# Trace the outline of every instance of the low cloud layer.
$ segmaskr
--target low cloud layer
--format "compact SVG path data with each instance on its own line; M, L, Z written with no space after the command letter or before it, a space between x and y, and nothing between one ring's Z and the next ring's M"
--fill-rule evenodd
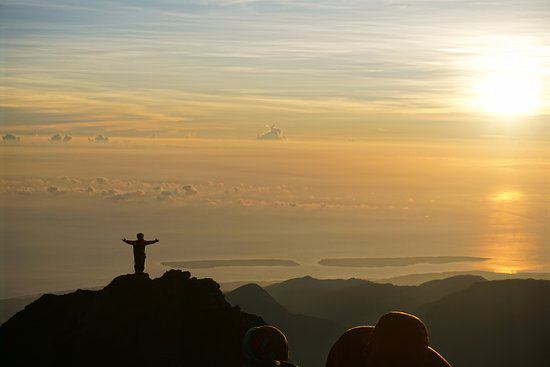
M93 143L108 143L109 141L109 137L102 135L98 135L93 138L88 138L88 142L89 141Z
M67 191L64 189L60 188L56 186L50 186L46 188L46 191L47 193L55 196L65 194Z
M16 143L21 141L20 137L10 133L8 133L2 136L2 138L3 142L8 143Z
M283 140L285 139L285 135L282 129L281 129L275 126L277 125L272 125L269 129L269 130L258 135L257 139L262 140Z
M149 182L133 180L125 180L102 177L97 177L93 179L87 179L62 176L55 178L36 178L23 180L13 179L6 179L0 180L1 185L0 194L11 194L28 196L35 195L59 196L64 195L68 197L94 197L119 202L151 202L158 201L183 202L199 195L201 189L198 185L184 184L173 182ZM206 183L205 187L212 186Z
M49 140L52 143L67 143L72 140L72 136L71 136L67 134L55 133L57 134L52 135Z
M119 179L106 177L99 177L88 179L62 176L54 178L12 179L0 180L0 195L61 197L71 200L71 198L86 198L121 203L131 203L173 205L199 205L207 207L220 207L229 206L253 209L253 208L295 210L317 210L330 211L351 210L376 213L395 213L400 212L423 217L422 209L435 203L433 201L417 202L408 197L403 197L401 201L388 201L383 199L361 200L332 196L324 196L316 195L303 188L293 188L286 185L263 185L240 184L236 186L227 185L222 182L206 182L194 184L183 184L179 182L161 182Z
M198 190L192 185L184 185L182 188L182 189L185 194L186 195L190 196L198 194Z

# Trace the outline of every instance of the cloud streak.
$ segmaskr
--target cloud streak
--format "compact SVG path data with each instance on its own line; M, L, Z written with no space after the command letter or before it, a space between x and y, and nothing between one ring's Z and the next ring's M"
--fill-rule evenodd
M497 8L490 2L470 1L345 1L326 0L293 2L273 1L166 1L137 5L133 2L101 2L93 8L81 0L70 5L57 1L16 3L5 1L1 20L7 31L2 43L3 95L1 106L6 113L2 125L26 130L43 129L50 133L69 128L76 134L180 134L186 131L202 131L209 137L237 131L241 137L253 135L259 121L290 121L305 132L313 122L322 131L341 121L361 121L368 126L372 120L389 121L396 114L419 120L430 116L437 121L448 121L463 113L462 121L471 118L463 103L469 96L468 87L476 76L474 59L487 50L493 50L513 39L530 44L531 55L541 61L541 74L547 84L550 73L549 50L543 43L550 35L547 19L550 13L547 2L538 0L521 1L503 0ZM549 115L550 106L546 106L542 114ZM37 32L23 32L31 28Z
M269 127L268 131L262 133L258 135L257 139L260 140L283 140L285 139L285 135L282 129L281 129L275 126L277 125L271 125L273 126Z
M433 203L417 204L408 197L400 201L382 199L378 200L360 200L329 196L316 196L301 188L294 188L284 185L268 185L262 186L243 183L232 187L221 182L206 182L199 184L182 184L178 182L162 182L118 179L103 177L92 179L79 178L62 176L57 178L5 179L0 181L0 195L14 195L39 198L66 198L68 203L75 198L108 201L121 204L127 203L154 204L160 203L173 206L193 206L252 209L311 210L333 212L350 210L367 212L409 212L414 215L420 215L421 209Z

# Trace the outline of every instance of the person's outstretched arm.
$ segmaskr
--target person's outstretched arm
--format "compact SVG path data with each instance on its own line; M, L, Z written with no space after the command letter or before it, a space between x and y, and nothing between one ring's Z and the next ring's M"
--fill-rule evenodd
M155 240L147 241L145 241L147 246L148 245L149 245L159 242L159 240L155 238Z
M128 240L125 238L123 238L122 241L130 245L132 245L137 241Z

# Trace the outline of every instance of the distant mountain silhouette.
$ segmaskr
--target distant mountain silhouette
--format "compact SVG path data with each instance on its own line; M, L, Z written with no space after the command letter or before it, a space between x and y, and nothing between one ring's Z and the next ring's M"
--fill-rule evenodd
M39 298L41 294L24 296L5 299L0 300L0 325L6 321L17 312L21 310L27 305ZM262 282L240 281L235 282L220 283L222 291L227 292L231 291L244 285L253 283L265 287L271 284L281 284L280 281L266 281ZM350 280L332 280L322 283L321 287L336 287L349 285L355 282L359 284L365 281L364 280L356 279ZM474 279L483 280L483 277L470 275L458 275L453 277L444 279L436 279L442 283L437 282L433 284L448 284L449 280L446 279L457 279L457 283L462 279L468 283L467 279L476 280ZM73 290L62 290L64 291L49 292L55 294L65 294L75 291ZM303 278L297 278L303 280L314 279L310 277L305 277ZM91 289L95 290L101 287L90 287L84 289ZM440 296L437 292L434 296ZM426 302L432 300L431 298L426 300ZM382 283L379 281L374 281L377 283ZM428 281L426 284L432 283ZM296 282L296 279L291 280ZM389 281L387 283L393 283Z
M390 284L382 284L360 279L337 280L321 280L306 276L267 286L266 290L282 305L292 312L308 315L330 320L346 327L365 324L374 324L383 313L395 310L413 312L422 304L436 300L448 294L465 288L478 281L484 281L482 277L470 276L462 276L449 278L434 283L430 282L419 286L397 286Z
M431 280L439 280L460 275L471 275L480 276L488 280L522 279L535 279L550 280L550 273L503 273L475 270L467 270L463 271L453 271L434 273L422 273L402 275L389 278L377 279L372 280L379 283L390 283L396 285L418 285Z
M2 324L14 315L21 310L27 305L38 299L42 295L36 295L30 296L17 297L6 299L0 300L0 324Z
M427 282L417 286L398 286L357 279L339 280L321 280L308 277L293 279L262 288L254 284L245 285L223 295L214 280L191 278L188 272L173 270L152 281L147 275L127 275L116 278L103 290L81 290L65 295L43 295L0 327L0 364L12 366L112 366L239 366L241 362L241 340L247 328L268 322L284 331L288 336L293 357L302 367L322 366L331 345L346 327L373 324L385 312L399 310L419 315L427 323L432 343L456 367L487 367L546 366L550 358L550 311L550 281L526 279L488 281L479 276L463 275Z
M550 361L550 281L542 280L522 280L518 279L475 283L466 289L447 296L440 300L422 307L420 313L424 318L431 333L431 339L434 344L455 366L480 367L489 367L493 366L506 367L519 366L540 367L547 366Z
M323 317L346 326L373 324L379 316L386 312L395 310L408 311L421 316L427 324L432 344L456 367L509 367L523 366L538 367L547 366L550 359L550 349L547 345L550 338L550 281L526 279L487 281L480 276L462 275L441 280L432 281L416 286L397 286L389 284L378 284L357 279L341 280L321 280L308 277L294 279L265 287L276 300L291 311Z
M119 276L101 291L81 290L65 295L44 295L14 316L0 327L0 363L7 366L242 366L241 344L243 335L250 327L265 324L260 317L244 313L237 307L232 307L224 298L217 283L210 279L191 278L189 272L171 270L159 278L151 280L147 274Z
M15 297L0 300L0 324L2 324L18 312L25 308L29 304L38 299L44 294L38 294ZM60 291L48 292L52 294L61 295L74 292L76 289L66 290ZM93 290L97 290L103 287L90 287L85 289Z
M226 300L231 304L235 306L239 306L243 311L259 315L266 315L264 319L265 321L270 322L269 318L277 320L289 318L292 314L282 306L264 289L259 285L250 283L252 284L244 285L234 290L225 293Z
M422 303L428 303L439 299L449 294L466 289L473 284L487 281L486 279L480 276L470 275L458 275L444 279L432 280L424 283L416 287L417 293L416 298Z
M266 322L283 330L288 338L292 360L302 367L312 367L324 365L329 350L332 344L341 334L345 329L333 322L315 317L293 314L280 305L272 296L261 287L255 284L248 284L225 294L227 300L233 305L239 305L244 311L261 316Z

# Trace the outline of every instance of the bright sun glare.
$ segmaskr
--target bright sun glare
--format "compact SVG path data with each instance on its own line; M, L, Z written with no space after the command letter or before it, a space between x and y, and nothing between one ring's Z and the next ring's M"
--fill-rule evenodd
M477 86L477 99L476 104L478 108L488 113L497 115L512 116L529 115L537 113L542 103L542 87L541 78L538 74L536 63L527 57L521 56L515 53L506 52L494 56L486 60L484 75L481 77Z

